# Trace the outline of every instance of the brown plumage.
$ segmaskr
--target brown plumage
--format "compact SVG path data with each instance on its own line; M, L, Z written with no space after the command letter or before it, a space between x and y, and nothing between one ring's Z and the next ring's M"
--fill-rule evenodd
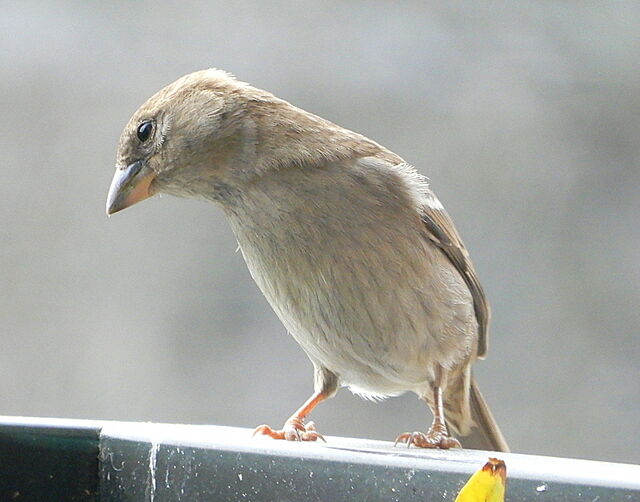
M152 96L132 117L121 136L116 173L108 196L107 211L110 215L158 192L207 199L223 209L235 234L251 274L289 332L303 348L315 367L315 393L287 421L280 431L265 425L255 431L278 439L313 440L321 437L305 419L312 409L343 385L366 397L378 398L413 391L426 401L434 412L434 422L426 433L401 434L397 439L417 446L448 448L460 444L449 435L447 425L464 436L475 424L480 432L476 446L506 451L507 446L471 374L471 364L486 353L490 309L468 254L448 214L422 177L400 157L371 140L307 112L217 70L205 70L185 76Z

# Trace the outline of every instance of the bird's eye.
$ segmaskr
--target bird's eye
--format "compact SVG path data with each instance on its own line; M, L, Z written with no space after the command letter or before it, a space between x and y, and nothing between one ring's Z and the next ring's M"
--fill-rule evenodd
M143 142L147 141L149 138L153 129L153 123L150 121L146 121L139 125L137 132L137 136L140 141Z

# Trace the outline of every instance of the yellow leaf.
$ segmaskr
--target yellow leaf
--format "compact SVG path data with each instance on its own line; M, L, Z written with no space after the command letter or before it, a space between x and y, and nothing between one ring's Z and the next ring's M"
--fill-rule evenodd
M489 458L488 462L479 470L474 473L461 490L454 502L504 502L506 487L506 466L503 461L495 458Z

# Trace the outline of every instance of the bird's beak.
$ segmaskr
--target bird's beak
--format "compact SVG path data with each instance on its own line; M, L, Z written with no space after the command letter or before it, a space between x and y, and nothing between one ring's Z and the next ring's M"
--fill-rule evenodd
M150 185L155 177L154 171L145 166L144 161L139 160L125 167L121 167L117 168L109 190L106 206L107 215L111 215L151 196Z

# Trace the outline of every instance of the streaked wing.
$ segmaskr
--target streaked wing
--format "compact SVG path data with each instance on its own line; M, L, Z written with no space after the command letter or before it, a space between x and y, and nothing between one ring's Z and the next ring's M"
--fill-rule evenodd
M421 216L429 235L430 240L443 251L464 279L472 295L476 317L479 325L478 346L478 357L483 358L486 354L488 346L488 326L490 318L490 308L484 292L466 249L448 214L439 201L430 190L425 190L425 203L422 208L423 212Z

